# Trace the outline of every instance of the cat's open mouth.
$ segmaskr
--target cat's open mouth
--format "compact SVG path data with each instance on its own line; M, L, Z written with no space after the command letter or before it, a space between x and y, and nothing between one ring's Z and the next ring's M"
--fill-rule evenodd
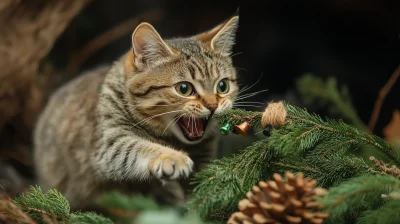
M183 117L178 120L178 123L185 137L190 141L194 141L200 139L203 135L205 131L208 121L208 120L201 118L195 118Z

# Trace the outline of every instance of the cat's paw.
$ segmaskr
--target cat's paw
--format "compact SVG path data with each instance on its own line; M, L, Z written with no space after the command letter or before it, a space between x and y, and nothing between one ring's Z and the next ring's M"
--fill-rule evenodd
M168 153L161 155L152 162L151 169L153 175L159 179L164 180L172 180L181 178L185 178L189 177L189 176L192 171L193 165L193 161L186 155L182 153L177 152L172 154Z

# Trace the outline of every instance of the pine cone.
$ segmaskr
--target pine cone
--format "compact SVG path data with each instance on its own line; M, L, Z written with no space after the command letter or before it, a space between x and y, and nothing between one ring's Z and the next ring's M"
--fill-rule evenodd
M325 195L326 190L316 186L316 180L312 179L306 178L300 173L296 177L291 173L287 171L286 176L288 181L284 184L282 177L278 174L273 175L275 181L261 181L246 194L247 198L240 201L239 206L240 212L234 212L228 221L228 224L253 224L276 223L293 223L312 224L323 223L324 218L328 217L329 213L318 212L322 207L314 197L316 195L321 196Z

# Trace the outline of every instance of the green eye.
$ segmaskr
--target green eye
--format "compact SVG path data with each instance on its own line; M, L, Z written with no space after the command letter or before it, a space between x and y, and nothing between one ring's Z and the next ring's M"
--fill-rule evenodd
M229 90L229 84L227 80L226 79L222 79L224 80L219 81L217 85L217 91L218 93L222 93L223 94L228 92Z
M194 94L194 89L192 85L193 84L191 84L187 82L183 82L178 84L175 86L176 91L181 95L184 96L189 96L193 94Z

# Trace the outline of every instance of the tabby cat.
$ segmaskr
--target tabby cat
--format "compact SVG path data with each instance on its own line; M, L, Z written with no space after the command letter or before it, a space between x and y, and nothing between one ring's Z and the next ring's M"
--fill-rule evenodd
M70 202L73 209L82 209L89 205L94 197L107 190L115 189L128 193L137 192L151 195L161 202L179 204L185 201L188 177L206 165L216 154L218 138L216 123L211 117L215 113L219 113L231 108L234 100L238 93L237 75L230 56L234 41L239 18L235 16L225 22L208 31L191 37L163 40L154 27L147 23L138 24L132 36L132 48L110 67L102 67L82 75L63 86L53 94L37 122L34 135L35 155L35 165L39 183L44 189L55 188L65 195Z

